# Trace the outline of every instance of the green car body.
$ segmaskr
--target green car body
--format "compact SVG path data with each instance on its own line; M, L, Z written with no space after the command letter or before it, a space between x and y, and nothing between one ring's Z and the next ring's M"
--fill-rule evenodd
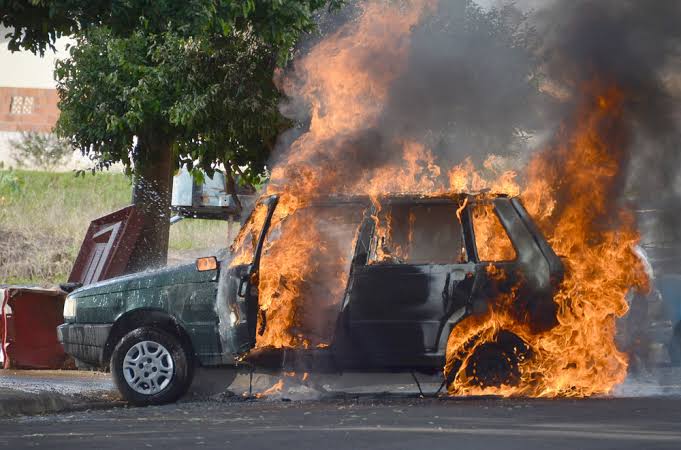
M265 235L278 200L276 196L262 198L257 207L267 208L267 218L259 231L259 239L252 255L252 263L230 267L231 257L230 253L215 264L213 268L200 270L196 264L190 264L142 272L115 278L86 286L72 292L66 298L64 312L65 323L57 328L58 338L67 353L84 365L102 368L108 367L115 347L126 334L143 327L158 329L178 338L184 349L191 349L191 360L202 366L214 366L234 363L234 358L251 340L243 325L232 324L229 342L221 341L219 315L217 305L220 270L225 270L223 276L237 277L238 292L247 292L238 298L237 287L230 294L230 299L241 304L256 305L257 293L252 294L251 283L253 273L257 267Z
M224 363L218 332L218 318L215 307L217 288L218 270L198 271L194 263L155 271L144 272L100 282L75 291L68 296L69 301L77 303L74 316L65 318L66 323L59 328L59 337L67 352L82 362L97 366L106 366L114 345L124 333L141 324L152 324L181 334L191 345L201 365L215 365Z

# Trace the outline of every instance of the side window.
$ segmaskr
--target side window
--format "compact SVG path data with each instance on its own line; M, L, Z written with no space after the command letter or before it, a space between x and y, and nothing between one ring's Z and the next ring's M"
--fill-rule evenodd
M374 217L375 227L370 253L369 264L453 264L465 262L467 258L465 251L461 224L457 216L457 205L448 204L391 205L381 211Z
M230 265L233 266L245 264L250 264L253 260L258 239L266 218L268 207L264 204L258 203L236 237L230 248L230 250L234 253L234 257Z
M481 261L510 261L516 259L516 253L512 243L498 217L494 211L494 207L492 203L485 202L483 203L477 203L471 207L471 211L478 255Z

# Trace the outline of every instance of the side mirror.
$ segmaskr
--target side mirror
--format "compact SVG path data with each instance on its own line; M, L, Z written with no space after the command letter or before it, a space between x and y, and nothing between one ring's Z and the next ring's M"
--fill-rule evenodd
M217 258L214 255L209 257L204 257L196 259L196 269L200 272L205 271L216 270L218 266Z

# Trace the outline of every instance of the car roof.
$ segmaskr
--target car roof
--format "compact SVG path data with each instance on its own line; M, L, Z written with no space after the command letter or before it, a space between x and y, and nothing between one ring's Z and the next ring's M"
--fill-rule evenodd
M509 198L508 194L498 193L494 193L487 191L478 191L480 192L460 193L417 194L384 194L375 196L371 196L366 194L348 195L319 195L309 202L308 205L327 205L355 203L360 203L365 204L375 200L381 203L440 203L459 202L468 198L469 201L478 200L488 200L498 198Z

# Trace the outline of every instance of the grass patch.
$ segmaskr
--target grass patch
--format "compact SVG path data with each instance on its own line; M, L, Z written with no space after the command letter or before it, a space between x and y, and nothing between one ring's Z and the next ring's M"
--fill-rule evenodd
M128 205L131 198L131 183L123 173L100 173L77 178L72 172L61 173L15 170L0 170L0 283L49 285L66 281L87 229L91 220ZM184 220L171 227L169 263L177 263L190 260L197 256L210 254L227 245L227 222L200 220Z

